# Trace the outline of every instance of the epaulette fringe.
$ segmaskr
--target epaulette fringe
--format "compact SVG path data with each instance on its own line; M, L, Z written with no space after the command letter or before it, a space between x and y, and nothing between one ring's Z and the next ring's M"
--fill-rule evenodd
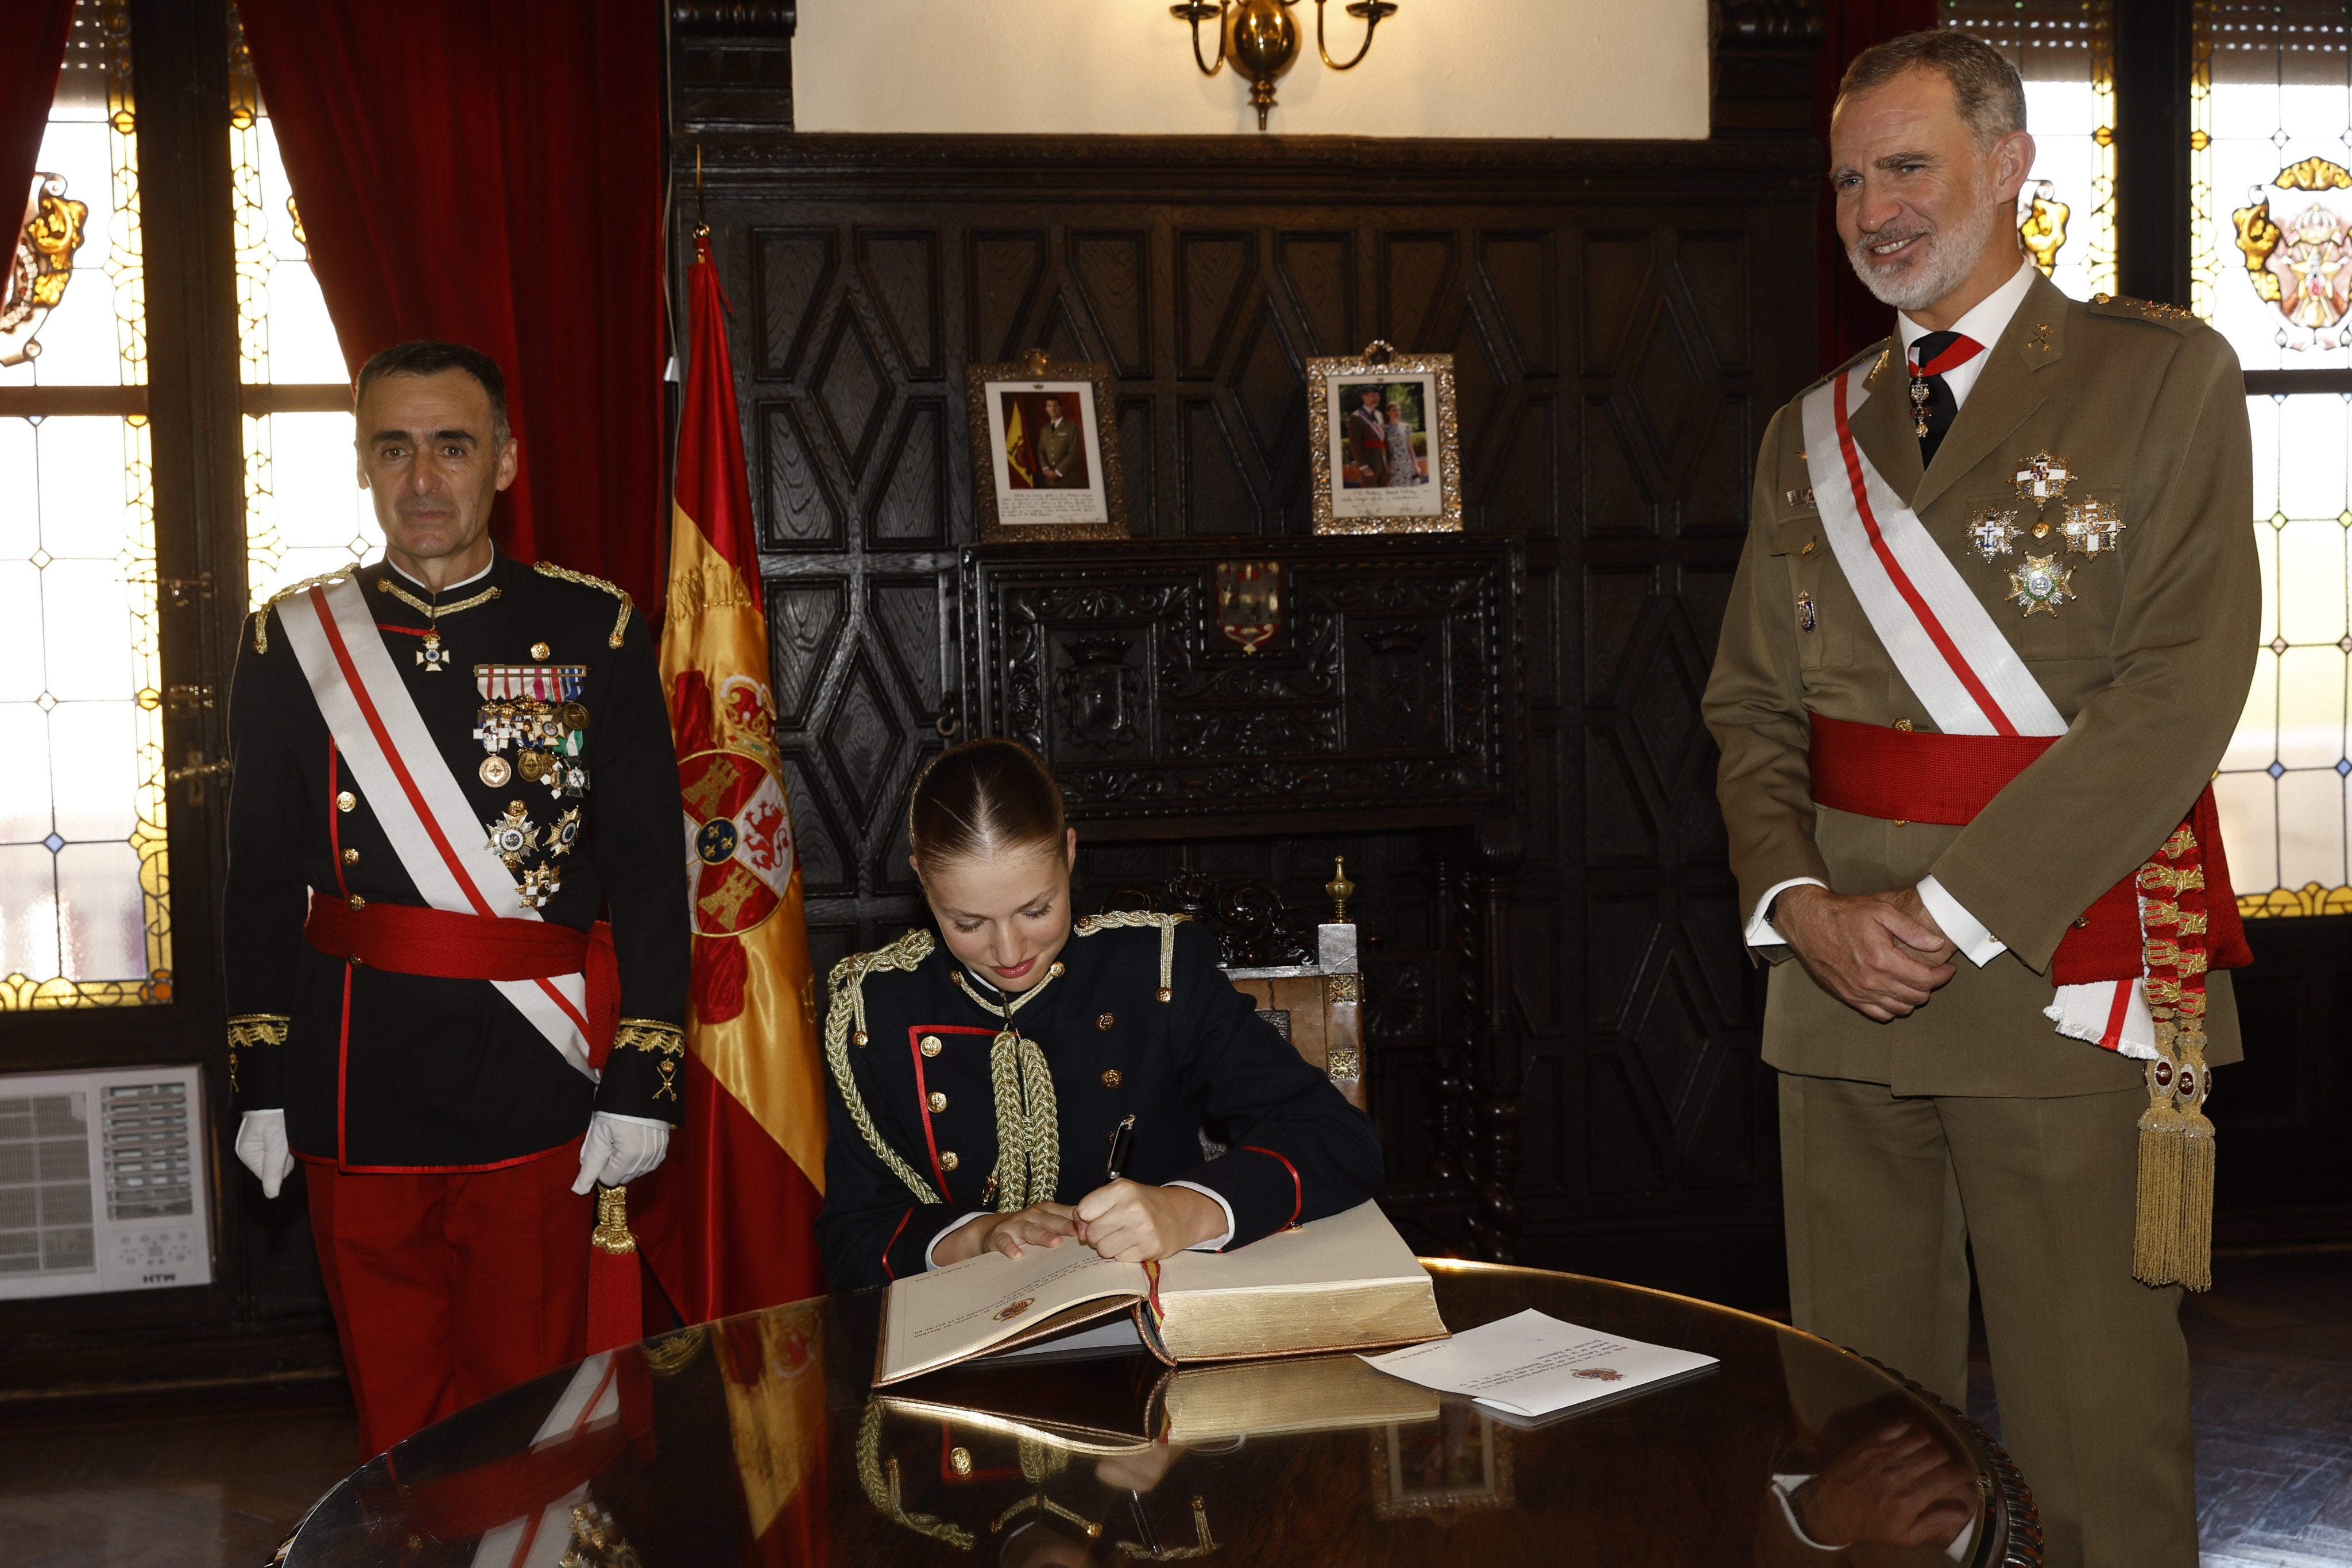
M602 590L620 601L620 610L613 630L608 638L608 647L614 649L622 647L627 621L633 607L632 596L616 585L604 579L573 570L545 561L534 563L533 570L549 578Z
M359 569L355 566L339 570L317 575L284 588L272 594L254 613L254 644L257 654L266 654L268 651L267 622L269 612L282 601L315 588L333 584L351 576Z

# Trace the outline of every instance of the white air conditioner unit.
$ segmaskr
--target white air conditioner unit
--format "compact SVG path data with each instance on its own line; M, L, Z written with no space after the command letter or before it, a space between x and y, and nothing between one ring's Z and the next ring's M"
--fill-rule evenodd
M201 1069L184 1067L120 1069L85 1073L0 1075L0 1299L20 1299L207 1284L212 1280Z

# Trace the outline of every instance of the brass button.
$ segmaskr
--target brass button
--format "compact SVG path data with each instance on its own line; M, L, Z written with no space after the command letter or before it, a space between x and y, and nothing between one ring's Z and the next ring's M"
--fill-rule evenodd
M364 908L365 899L361 895L354 894L350 895L348 901L350 908L355 912Z
M1164 987L1159 988L1157 992L1157 999L1163 1004L1172 1001L1172 989Z
M937 1035L926 1035L920 1038L919 1046L920 1053L926 1057L937 1057L943 1048L941 1040Z
M536 659L544 659L549 657L551 653L550 645L543 642L535 642L530 648L530 655Z
M341 860L344 864L349 865L357 863L360 858L360 852L355 848L346 848L341 852Z
M929 1110L934 1113L943 1113L947 1109L948 1098L943 1092L932 1091L928 1094L927 1101Z
M1104 1012L1097 1016L1096 1026L1099 1031L1108 1031L1113 1028L1116 1022L1115 1015L1109 1012Z
M355 795L352 791L345 790L338 793L336 800L337 809L342 812L349 812L354 809L357 803Z
M2051 531L2050 525L2045 521L2036 523L2032 532L2034 537L2038 538L2046 538Z
M1912 733L1915 729L1914 722L1906 718L1897 718L1891 727L1898 732Z
M1907 820L1900 819L1893 819L1892 825L1898 828L1903 826L1907 825Z
M1814 551L1817 547L1817 540L1809 539L1800 551L1800 555L1809 555Z
M972 1457L968 1449L960 1445L951 1448L950 1454L950 1467L957 1476L969 1476L973 1469Z
M1101 1082L1108 1088L1117 1088L1123 1082L1123 1075L1118 1069L1105 1070L1100 1076Z
M859 1048L865 1047L868 1042L868 1034L863 1030L857 1030L853 1035L853 1043Z
M958 1155L952 1149L940 1153L940 1167L944 1171L951 1172L958 1168L961 1160Z

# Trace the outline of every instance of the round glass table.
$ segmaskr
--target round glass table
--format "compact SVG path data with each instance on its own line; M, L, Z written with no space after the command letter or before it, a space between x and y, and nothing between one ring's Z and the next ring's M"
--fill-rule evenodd
M353 1473L317 1503L278 1555L295 1568L709 1568L723 1564L989 1564L1036 1568L1181 1561L1232 1564L2038 1564L2042 1557L2031 1493L1997 1444L1932 1395L1864 1358L1759 1317L1677 1296L1559 1272L1430 1260L1443 1318L1456 1333L1530 1308L1606 1333L1699 1351L1721 1364L1698 1375L1532 1423L1374 1373L1352 1356L1169 1369L1139 1350L981 1362L873 1391L879 1291L847 1292L682 1330L522 1384L426 1429Z

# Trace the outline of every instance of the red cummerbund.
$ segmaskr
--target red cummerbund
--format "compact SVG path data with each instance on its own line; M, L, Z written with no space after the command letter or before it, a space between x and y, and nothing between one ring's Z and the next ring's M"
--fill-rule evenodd
M2055 743L2055 737L1989 737L1919 732L1834 719L1810 715L1811 789L1816 805L1884 821L1958 826L1969 823L2012 780ZM2053 958L2052 977L2059 985L2127 978L2144 972L2136 868L2096 901L2067 933ZM2208 786L2185 819L2200 843L2210 908L2208 945L2213 969L2242 967L2252 962L2227 873L2213 792Z
M423 907L378 903L353 909L340 901L317 896L312 900L304 935L313 947L336 958L355 959L368 967L401 973L451 978L520 980L554 977L583 971L592 944L591 935L555 923L465 915Z
M383 971L436 977L502 981L541 979L584 972L587 1030L591 1064L600 1066L616 1031L619 1014L619 975L608 923L599 922L586 933L552 922L480 916L394 904L368 904L356 910L337 900L314 895L303 933L310 946L328 956Z

